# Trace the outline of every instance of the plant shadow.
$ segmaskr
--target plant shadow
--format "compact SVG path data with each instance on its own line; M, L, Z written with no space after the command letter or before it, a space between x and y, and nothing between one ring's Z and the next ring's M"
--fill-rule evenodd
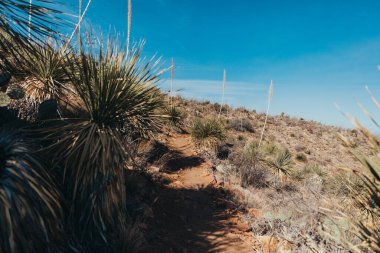
M216 188L212 186L196 189L176 189L164 187L158 195L158 199L152 208L153 212L153 216L147 224L147 233L146 235L149 245L145 252L169 253L174 252L198 253L209 252L236 252L230 249L239 249L241 242L236 236L236 232L241 230L236 223L231 221L230 217L236 209L232 207L227 200L231 198L230 193L220 188Z

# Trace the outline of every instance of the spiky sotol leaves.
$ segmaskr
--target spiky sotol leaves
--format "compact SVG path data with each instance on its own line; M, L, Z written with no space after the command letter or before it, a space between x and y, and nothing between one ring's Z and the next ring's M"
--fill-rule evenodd
M35 0L31 5L29 0L2 0L0 3L0 25L2 32L0 35L0 40L5 33L11 36L15 39L27 39L29 36L29 32L32 32L31 36L34 37L37 35L50 35L55 32L52 26L61 20L58 19L60 12L54 9L53 1L47 0Z
M12 133L1 131L0 134L0 252L9 252L13 253L24 252L58 252L63 236L62 231L62 209L60 203L60 198L55 186L41 166L31 154L31 150L25 142Z
M48 99L56 99L61 102L67 103L67 95L69 91L67 84L69 80L64 69L65 58L67 57L68 53L63 51L63 47L56 46L57 43L52 43L44 45L31 44L24 48L17 51L19 52L14 52L17 57L14 61L15 66L12 69L17 69L22 72L28 77L23 84L23 88L25 89L26 96L40 103Z
M71 202L69 219L82 243L87 242L90 246L99 248L102 244L111 247L109 243L113 240L113 235L117 234L121 218L124 214L124 186L123 171L124 163L128 158L128 148L123 145L124 136L145 136L159 126L157 111L161 105L162 101L159 91L154 85L160 73L154 73L155 63L149 62L141 66L139 48L128 53L116 49L109 44L107 48L99 51L81 55L80 57L67 59L67 72L74 87L87 110L89 117L75 120L63 120L60 125L47 129L48 134L46 138L56 140L52 147L58 159L63 163L65 170L63 178L67 197Z
M5 64L5 67L9 68L16 56L14 52L26 47L33 42L44 43L42 36L57 37L57 25L62 24L60 16L62 13L56 10L58 6L56 6L51 0L34 0L31 5L30 0L1 0L0 4L0 54L1 64ZM13 69L8 69L14 74Z

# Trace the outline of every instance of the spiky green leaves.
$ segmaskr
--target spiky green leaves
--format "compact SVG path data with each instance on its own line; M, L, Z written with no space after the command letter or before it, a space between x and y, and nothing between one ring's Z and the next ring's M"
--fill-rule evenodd
M355 172L360 178L364 184L364 189L352 189L354 198L354 202L362 209L366 211L369 215L369 220L363 220L355 221L358 228L358 235L363 242L363 245L370 248L375 252L380 252L380 182L380 164L378 159L376 157L376 161L366 157L361 157L360 159L363 164L368 170L369 174L357 171Z
M54 43L42 45L36 44L31 44L25 49L21 49L16 53L18 60L14 62L19 66L15 66L15 68L19 68L27 78L23 85L27 96L39 102L49 99L54 99L66 101L66 95L69 89L67 88L69 79L64 69L65 58L67 57L67 53L63 52L63 46L59 47Z
M2 131L0 134L0 251L13 253L20 252L57 252L63 238L62 229L62 212L60 198L55 186L36 160L31 153L29 146L15 134Z
M137 138L147 136L160 125L158 112L162 104L162 99L158 89L155 84L158 80L160 73L155 71L158 62L140 63L141 48L134 49L129 54L116 48L110 41L105 49L101 48L96 52L91 49L77 57L66 57L66 72L78 98L88 114L78 119L64 119L53 125L43 130L47 140L52 141L51 149L55 160L61 164L64 169L63 180L66 198L70 201L68 222L81 242L97 242L86 245L86 247L102 247L113 241L112 236L118 234L125 212L124 181L123 171L125 163L129 157L128 146L124 145L124 136Z
M269 165L273 168L281 175L281 174L285 174L286 175L290 173L290 167L292 163L292 156L289 150L285 148L284 148L277 150L277 151L273 160L269 162Z
M91 52L87 54L82 54L80 57L68 59L68 74L75 88L91 116L91 120L101 126L121 129L125 127L129 132L137 132L144 136L148 135L150 131L157 129L160 125L160 118L156 111L162 106L162 99L158 89L155 85L161 73L157 71L157 66L159 61L154 62L153 60L143 63L141 61L142 45L128 52L121 50L115 46L113 42L109 41L107 45L106 49L100 48L98 52Z
M226 138L225 130L221 122L217 120L213 119L196 119L192 127L191 131L191 135L196 144L200 145L213 146Z
M54 31L51 26L57 21L53 19L60 12L52 8L52 1L48 0L34 0L31 6L29 0L2 0L0 3L0 40L5 33L16 39L20 39L27 38L29 35L33 37L37 35L51 35Z

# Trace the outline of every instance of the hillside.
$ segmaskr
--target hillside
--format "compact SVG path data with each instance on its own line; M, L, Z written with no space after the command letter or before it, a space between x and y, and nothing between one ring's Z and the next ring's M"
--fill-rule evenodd
M260 168L254 166L245 160L245 164L239 163L239 159L244 156L245 148L251 143L259 140L265 115L243 109L223 110L220 120L226 129L226 139L217 143L216 147L197 145L192 137L191 133L194 122L201 118L218 118L219 105L208 102L191 101L177 97L174 101L174 107L180 111L182 124L176 126L168 125L154 140L141 147L140 161L155 186L160 181L155 197L150 197L154 203L148 204L152 223L148 222L146 226L152 248L166 249L161 252L216 252L312 252L316 250L320 252L349 252L343 241L350 237L347 225L335 225L327 214L326 209L344 209L352 204L349 197L351 186L361 184L345 168L361 168L360 164L343 144L337 133L341 134L355 143L358 151L368 153L369 149L364 138L358 131L334 127L283 115L269 117L262 148L266 161L271 160L277 147L288 148L292 156L288 174L279 179L270 167L260 161ZM351 207L347 215L357 215L359 211ZM332 240L331 235L336 235L338 230L344 233ZM248 171L243 171L244 166L248 166Z

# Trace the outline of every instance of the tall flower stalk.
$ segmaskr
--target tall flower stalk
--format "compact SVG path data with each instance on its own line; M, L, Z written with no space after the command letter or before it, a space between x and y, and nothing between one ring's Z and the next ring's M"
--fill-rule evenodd
M173 105L173 85L174 79L175 69L174 60L172 57L171 62L171 77L170 92L169 100L171 108Z
M30 0L29 5L29 10L28 25L28 40L30 41L31 32L31 28L32 14L32 0Z
M128 15L127 32L127 52L129 52L130 37L131 31L132 14L132 0L128 0Z
M78 46L79 53L81 53L82 48L81 47L81 26L80 23L77 30L77 34ZM78 7L78 24L80 21L80 20L82 13L82 0L79 0Z
M269 86L268 103L267 108L266 115L262 131L259 143L259 148L260 146L261 145L265 130L266 126L269 113L269 111L272 99L273 91L273 83L271 79L270 88Z
M223 78L222 93L222 97L220 109L218 117L220 117L221 113L222 113L222 109L224 105L225 90L227 81L226 80L226 69L224 69Z
M62 50L65 52L68 47L68 46L71 42L75 34L78 30L79 29L84 17L87 12L90 5L92 1L93 0L89 0L83 12L79 17L78 22L74 30L69 38L68 42L66 44L65 50Z

